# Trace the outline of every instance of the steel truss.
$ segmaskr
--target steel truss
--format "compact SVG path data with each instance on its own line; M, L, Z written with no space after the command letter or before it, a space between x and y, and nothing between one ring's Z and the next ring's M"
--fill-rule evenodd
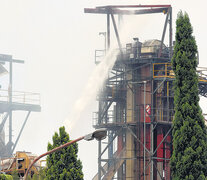
M8 55L0 54L0 63L4 64L7 63L9 64L9 86L8 90L0 90L1 97L0 100L0 113L3 117L0 123L0 149L1 147L0 155L0 159L11 157L17 145L22 133L28 119L32 111L33 112L40 112L41 108L39 103L40 99L39 94L32 93L18 92L13 91L13 63L19 63L23 64L25 62L22 60L13 59L11 55ZM21 128L15 141L13 141L13 137L12 133L13 129L13 112L16 111L23 111L27 112L27 114ZM5 125L8 120L9 129L8 132L9 135L9 139L7 143L5 142L4 131Z
M171 179L169 162L172 149L172 121L174 113L174 106L173 99L174 95L172 89L173 78L167 74L167 76L155 76L156 70L154 67L157 62L157 67L163 69L159 63L166 63L166 69L171 73L168 68L168 64L170 63L173 51L172 42L172 7L169 5L130 5L126 6L104 6L93 8L85 8L84 13L106 14L107 26L107 49L110 49L110 38L111 34L110 23L110 16L112 22L120 53L113 68L109 73L109 76L105 84L98 97L99 105L98 112L94 112L94 122L93 126L96 128L107 128L108 132L108 137L107 142L99 142L98 149L98 173L94 176L93 180L112 179L118 179L122 180L129 179L149 180L166 179ZM114 16L148 14L154 13L164 13L166 17L160 43L159 51L155 54L147 55L144 56L137 53L140 45L137 41L136 52L131 58L129 52L122 47L121 40ZM163 48L166 31L169 24L169 42L168 53L164 55ZM200 93L206 94L206 82L202 82Z

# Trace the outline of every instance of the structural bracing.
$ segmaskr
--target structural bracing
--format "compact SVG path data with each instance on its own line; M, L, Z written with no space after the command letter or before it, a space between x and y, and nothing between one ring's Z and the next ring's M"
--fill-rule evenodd
M172 7L169 5L142 5L130 6L105 6L93 8L86 8L84 13L106 14L107 18L106 36L108 49L110 48L110 38L111 34L110 23L110 16L113 24L115 35L120 52L112 69L109 73L109 76L98 96L98 112L94 112L94 128L107 128L108 132L108 137L107 142L99 142L98 149L98 173L94 176L93 180L100 180L105 179L109 180L114 179L125 180L129 179L150 180L170 179L170 158L172 151L172 121L174 113L174 96L172 88L173 84L174 76L171 65L171 60L173 52L172 37ZM164 13L166 16L161 38L160 40L149 40L141 43L138 38L134 38L134 42L124 45L121 43L121 39L114 16L117 15L130 15L153 14L156 13ZM198 71L199 79L200 94L206 96L207 88L207 77L203 74L204 70ZM164 45L167 28L169 29L169 46ZM95 63L99 63L98 58Z
M7 84L8 84L8 88L4 90L5 89L0 89L0 113L1 117L0 126L0 159L11 157L17 145L24 128L27 121L31 112L38 112L41 110L40 103L40 95L35 93L30 93L13 91L13 68L14 64L23 64L24 62L25 61L13 59L11 55L8 55L0 54L0 75L7 74L9 75L9 82L3 82ZM12 132L15 127L13 127L13 112L16 111L26 111L27 113L25 120L22 126L18 135L15 139L15 141L14 141ZM9 135L8 142L6 142L5 136L5 133ZM6 123L9 125L8 132L5 128ZM7 72L7 69L3 65L7 65L7 63L9 68Z

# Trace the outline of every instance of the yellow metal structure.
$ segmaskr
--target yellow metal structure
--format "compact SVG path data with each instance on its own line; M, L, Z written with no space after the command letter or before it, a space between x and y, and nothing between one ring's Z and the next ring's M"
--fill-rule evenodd
M164 78L162 77L174 78L174 73L172 69L171 63L154 63L153 66L153 78Z
M18 174L23 177L26 171L31 163L37 156L32 154L28 152L16 152L16 153L13 158L2 159L0 162L1 170L7 174L12 174L13 171L17 171ZM38 171L41 166L40 162L37 162L31 169L31 174L38 173Z
M162 77L171 78L175 78L175 75L172 69L172 67L171 63L154 63L153 66L153 78L164 78ZM203 82L207 82L207 68L198 67L197 69L197 73L199 77L199 81Z

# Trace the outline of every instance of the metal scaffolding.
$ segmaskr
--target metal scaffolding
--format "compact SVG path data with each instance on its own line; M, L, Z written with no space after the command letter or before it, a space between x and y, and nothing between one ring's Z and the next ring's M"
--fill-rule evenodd
M0 89L0 114L2 118L0 122L0 150L1 148L0 155L0 159L5 158L11 157L14 152L14 151L22 133L28 119L32 111L33 112L39 112L41 111L40 102L40 95L36 93L30 93L15 91L13 91L13 65L14 63L23 64L24 62L25 61L14 59L13 59L11 55L0 54L0 62L1 67L0 69L4 68L7 71L2 64L7 64L8 62L9 71L8 69L9 75L8 89L6 90ZM13 112L15 111L25 111L28 113L27 114L21 128L17 137L15 141L13 141L13 137L12 133L13 129ZM9 137L8 142L5 142L5 130L4 132L6 121L9 120L8 122L9 128L8 133Z
M107 14L107 49L110 49L110 15L111 17L115 33L120 52L112 69L109 73L109 76L99 94L98 99L98 111L93 114L93 125L96 129L103 128L107 128L108 132L108 137L107 142L99 142L98 147L98 173L94 176L93 180L108 180L115 179L124 180L128 179L151 180L165 179L168 180L171 178L169 161L172 151L172 121L174 114L174 95L172 90L174 75L170 62L173 53L172 38L172 7L169 5L141 5L134 6L107 6L97 7L93 9L89 8L84 9L85 13ZM126 45L126 49L122 47L119 34L114 15L129 15L152 14L155 13L164 13L166 16L161 40L147 41L143 43L139 42L138 38L134 38L134 42ZM207 79L203 72L203 70L198 71L199 79L200 94L206 96L207 90ZM165 47L164 42L167 26L169 26L169 47ZM98 63L98 56L95 62Z

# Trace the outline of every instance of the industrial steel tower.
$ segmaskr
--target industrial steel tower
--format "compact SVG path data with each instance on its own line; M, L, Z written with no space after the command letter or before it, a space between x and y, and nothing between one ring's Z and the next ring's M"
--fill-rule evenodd
M6 158L11 157L14 152L14 151L22 133L26 123L29 117L31 112L39 112L41 111L40 102L40 95L36 93L32 93L22 92L13 91L13 64L18 63L24 63L24 61L20 60L13 59L11 55L0 54L0 76L6 74L9 76L9 82L5 83L8 84L8 89L0 89L0 113L1 117L0 124L0 160ZM25 111L28 113L27 114L17 137L15 137L15 141L13 141L13 137L12 132L14 128L12 125L13 124L13 120L12 116L14 111ZM5 133L8 134L8 142L6 142L5 137ZM8 124L8 132L5 128L6 123ZM8 72L6 68L8 65Z
M108 142L99 142L98 149L98 173L94 176L93 180L109 180L113 179L126 180L130 179L149 180L171 179L169 160L172 152L172 121L174 113L174 95L172 90L174 75L171 65L171 60L173 52L172 35L172 7L169 5L135 5L131 6L105 6L93 8L86 8L85 13L107 14L107 47L110 48L110 18L111 18L120 52L112 69L109 73L109 76L99 94L98 99L99 104L98 111L94 113L94 126L96 129L103 128L107 128L108 132ZM134 38L134 42L127 44L123 49L120 39L119 34L114 15L130 15L153 14L156 13L164 13L166 17L162 34L161 40L149 40L141 43L138 38ZM198 71L200 79L199 84L200 94L207 97L207 77L203 74L203 70ZM169 26L169 47L164 45L164 41L167 28ZM99 63L98 58L96 55L96 63ZM100 51L95 52L100 54Z

